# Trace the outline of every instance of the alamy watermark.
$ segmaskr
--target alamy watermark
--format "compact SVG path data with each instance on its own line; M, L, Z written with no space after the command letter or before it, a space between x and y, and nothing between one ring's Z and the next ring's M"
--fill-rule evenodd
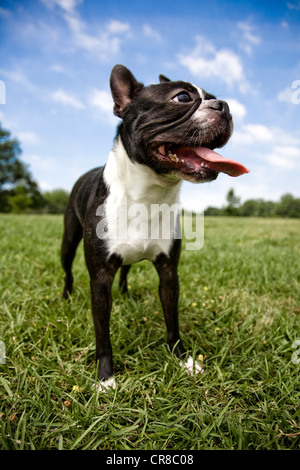
M300 364L300 339L293 341L292 347L293 349L298 348L292 355L292 362L297 365L298 364Z
M292 82L292 88L296 90L292 93L291 99L293 104L299 104L300 102L300 80L296 80Z
M0 80L0 104L6 104L6 85L4 81L2 80Z
M139 240L149 240L153 241L177 239L185 239L185 250L200 250L204 244L204 212L193 214L182 211L181 205L177 203L172 204L171 206L165 203L159 204L150 204L132 203L128 204L126 196L122 201L116 213L104 204L97 206L96 215L102 218L98 223L96 229L96 233L99 239L106 240L130 241Z
M6 365L6 350L4 341L1 341L0 339L0 364L4 365L5 363Z

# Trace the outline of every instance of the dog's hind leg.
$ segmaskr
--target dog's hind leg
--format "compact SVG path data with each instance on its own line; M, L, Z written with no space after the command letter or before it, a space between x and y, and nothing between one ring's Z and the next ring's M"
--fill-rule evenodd
M122 294L126 294L128 290L127 279L127 275L130 269L131 265L126 265L122 266L120 271L119 286L120 289Z
M73 260L75 256L77 247L82 238L83 231L82 226L80 222L73 209L68 207L66 210L64 220L64 232L61 249L61 260L62 266L65 272L65 280L63 296L66 300L72 292L73 283L72 266Z

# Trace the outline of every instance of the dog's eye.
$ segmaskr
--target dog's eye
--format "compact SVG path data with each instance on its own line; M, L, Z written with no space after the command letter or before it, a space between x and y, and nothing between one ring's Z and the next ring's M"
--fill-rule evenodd
M186 92L179 92L173 99L173 101L181 103L187 103L191 101L191 99L188 93Z

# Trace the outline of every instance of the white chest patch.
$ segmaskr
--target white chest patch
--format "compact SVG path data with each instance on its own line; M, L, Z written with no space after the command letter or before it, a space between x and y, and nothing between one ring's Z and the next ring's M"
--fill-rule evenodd
M110 255L115 253L121 256L124 264L131 264L146 259L153 261L161 253L169 254L174 237L179 237L178 226L178 217L180 209L178 200L181 182L173 177L157 175L151 168L131 161L127 155L119 137L110 155L104 171L104 178L109 190L109 194L103 208L98 211L98 215L104 215L100 228L105 229L105 236Z

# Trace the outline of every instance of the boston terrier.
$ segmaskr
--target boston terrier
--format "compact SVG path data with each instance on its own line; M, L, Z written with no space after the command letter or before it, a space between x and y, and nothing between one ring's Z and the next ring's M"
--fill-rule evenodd
M90 278L92 312L96 338L96 360L98 364L98 388L115 387L109 325L112 302L111 288L116 272L120 268L119 284L123 292L127 292L127 275L131 264L146 259L153 263L159 275L159 292L167 330L167 341L171 350L187 368L202 373L201 367L188 356L180 338L178 316L179 284L177 270L181 248L181 236L176 236L179 220L179 208L176 215L176 221L170 228L168 237L162 235L163 226L159 228L157 224L170 224L170 218L159 217L153 208L174 206L178 201L182 180L198 183L214 181L220 172L233 176L239 176L250 171L242 165L219 155L212 149L224 146L232 134L233 123L228 104L198 87L183 81L173 81L160 74L160 84L145 86L139 82L127 68L117 64L111 72L110 86L114 104L114 114L122 119L117 131L113 147L105 166L93 169L78 179L71 193L64 217L65 228L62 242L61 259L65 274L64 298L68 298L72 291L73 279L71 267L78 244L83 237L85 259ZM147 222L147 233L135 224L138 218L139 222ZM155 231L156 237L150 236Z

